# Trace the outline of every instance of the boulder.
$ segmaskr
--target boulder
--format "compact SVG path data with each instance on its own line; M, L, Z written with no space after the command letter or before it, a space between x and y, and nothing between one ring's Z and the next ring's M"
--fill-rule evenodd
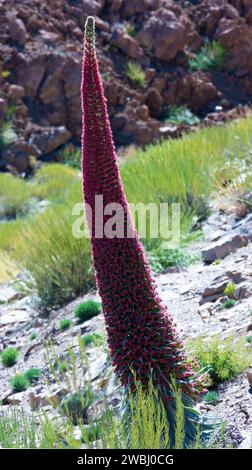
M17 80L17 84L23 87L25 91L25 95L26 95L32 98L36 97L39 86L40 85L45 74L48 57L48 54L41 54L38 56L34 56L32 55L28 58L26 55L23 59L21 63L17 68L16 72Z
M2 150L2 159L4 167L5 167L11 170L12 168L16 169L20 173L27 172L30 168L30 156L34 156L38 158L41 157L41 151L37 148L35 144L28 142L21 138L16 141L16 142L5 149Z
M39 150L42 156L49 154L68 141L71 137L70 132L63 126L53 128L41 128L41 130L30 137L29 143L36 146Z
M210 76L206 73L200 72L196 72L191 75L186 77L185 80L187 80L186 89L190 90L190 94L187 99L189 108L195 111L199 111L206 105L210 102L218 97L218 90L212 82Z
M22 100L23 97L25 92L23 87L18 85L13 84L9 86L8 93L8 97L10 100L15 102L18 101Z
M235 76L240 77L252 73L252 57L251 53L252 33L252 28L240 19L239 20L233 19L222 19L216 32L215 37L228 52L228 58L225 64L226 68L234 73Z
M246 20L246 21L250 26L252 23L252 1L250 0L243 0L244 8L244 12Z
M27 39L27 33L25 25L22 19L18 18L14 15L12 14L7 18L9 31L10 36L13 41L17 43L21 46L25 46L24 45Z
M145 145L150 144L153 139L153 134L152 130L145 121L140 121L135 122L134 137L134 142L138 145Z
M201 293L202 297L199 303L201 305L210 304L218 300L221 304L226 299L224 298L225 294L225 290L229 283L239 284L236 289L235 297L236 299L251 295L249 293L249 289L244 277L241 272L237 272L228 271L224 275L218 276L206 287L204 289Z
M118 13L121 8L123 4L124 0L107 0L107 4L109 5L109 11L111 14L116 13Z
M143 47L150 49L158 60L162 61L169 62L175 58L178 52L184 49L186 42L186 31L184 25L176 15L171 11L163 9L159 9L150 15L148 19L143 23L143 27L137 35L137 39Z
M129 17L133 15L145 12L146 8L146 0L129 0L131 1L125 0L127 1L124 0L123 5L122 11L122 15L125 17Z
M128 56L133 59L139 59L143 57L143 51L139 44L135 39L125 32L119 29L118 29L113 32L110 43L115 46L123 52Z
M224 259L227 255L236 251L240 248L248 244L248 238L239 234L235 233L230 233L223 237L217 242L212 243L201 252L204 262L211 263L217 259Z
M87 0L89 1L84 1L80 2L82 3L81 9L82 7L82 14L89 15L93 16L100 15L105 4L106 0Z
M159 91L155 88L151 87L150 89L149 87L146 97L146 103L149 109L151 117L158 118L162 114L163 104L163 99Z

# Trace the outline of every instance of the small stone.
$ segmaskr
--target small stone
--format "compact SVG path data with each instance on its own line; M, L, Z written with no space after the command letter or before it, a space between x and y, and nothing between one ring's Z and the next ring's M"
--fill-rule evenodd
M250 387L252 387L252 367L248 369L247 372L247 377Z
M5 325L17 323L23 323L27 322L30 318L30 313L26 311L22 310L11 310L7 312L0 316L0 325Z

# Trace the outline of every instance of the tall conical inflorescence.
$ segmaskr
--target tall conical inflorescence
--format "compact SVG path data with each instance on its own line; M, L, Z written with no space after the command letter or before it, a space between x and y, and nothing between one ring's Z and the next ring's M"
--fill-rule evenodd
M129 210L120 177L101 79L98 68L95 47L94 19L90 17L86 21L81 94L82 98L83 120L82 149L83 188L85 202L92 210L92 215L88 221L90 229L92 253L97 283L104 313L110 354L115 371L123 385L133 388L135 379L145 386L149 383L150 376L162 399L167 410L175 410L172 406L173 397L172 384L174 378L182 393L184 404L191 404L191 399L196 399L204 390L202 379L196 375L184 352L171 318L158 297L150 268L129 213ZM97 237L95 218L102 217L103 227L109 219L108 215L98 214L95 205L96 196L102 196L104 208L110 203L119 203L123 209L121 219L121 226L126 230L131 223L131 237L118 237L110 238L104 234ZM188 434L191 425L188 419Z

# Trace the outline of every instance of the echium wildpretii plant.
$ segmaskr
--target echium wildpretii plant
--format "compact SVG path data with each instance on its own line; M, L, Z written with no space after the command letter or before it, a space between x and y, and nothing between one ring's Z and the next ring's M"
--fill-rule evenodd
M92 214L88 222L90 230L93 261L96 274L96 278L105 318L107 335L111 358L115 371L121 382L128 389L133 389L135 380L141 383L144 387L148 385L150 378L157 389L167 411L167 415L170 422L171 438L174 431L175 409L172 385L174 380L182 392L183 402L185 406L185 435L189 441L195 434L195 423L201 419L191 405L204 391L203 379L195 373L193 365L189 363L170 316L158 297L151 271L142 246L130 215L119 172L101 79L98 68L95 47L95 25L93 17L88 17L86 24L85 31L81 94L83 114L82 147L83 188L85 202L92 210ZM104 208L108 203L119 203L123 208L123 218L121 222L126 231L130 220L133 237L109 238L104 235L99 238L95 237L95 199L97 195L102 195ZM103 226L110 217L103 215Z

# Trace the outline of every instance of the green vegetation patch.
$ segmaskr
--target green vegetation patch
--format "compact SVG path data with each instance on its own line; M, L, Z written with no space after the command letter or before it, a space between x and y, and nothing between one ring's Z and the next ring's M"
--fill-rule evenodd
M189 59L189 65L192 70L207 70L213 68L218 68L222 66L224 62L226 56L226 52L225 50L218 41L213 41L211 42L205 42L199 53L194 56L193 58Z
M197 360L201 368L208 372L210 379L210 385L215 386L238 375L238 374L242 372L248 367L252 360L252 348L246 342L244 338L237 340L233 337L230 337L224 340L217 336L208 341L205 341L200 338L188 343L188 346L191 350L193 355Z
M19 353L18 353L17 349L10 347L9 347L2 352L1 356L1 360L4 367L12 367L17 361Z
M141 66L137 63L129 62L126 67L125 72L127 77L131 82L131 83L137 87L145 87L147 83L146 80L146 75L144 71Z
M75 309L74 314L75 312L75 317L79 319L80 323L88 320L96 316L101 312L101 308L100 303L97 302L92 300L88 300L88 301L80 303Z
M59 327L61 331L63 331L67 330L71 327L72 323L69 319L62 319L61 321L60 319Z

